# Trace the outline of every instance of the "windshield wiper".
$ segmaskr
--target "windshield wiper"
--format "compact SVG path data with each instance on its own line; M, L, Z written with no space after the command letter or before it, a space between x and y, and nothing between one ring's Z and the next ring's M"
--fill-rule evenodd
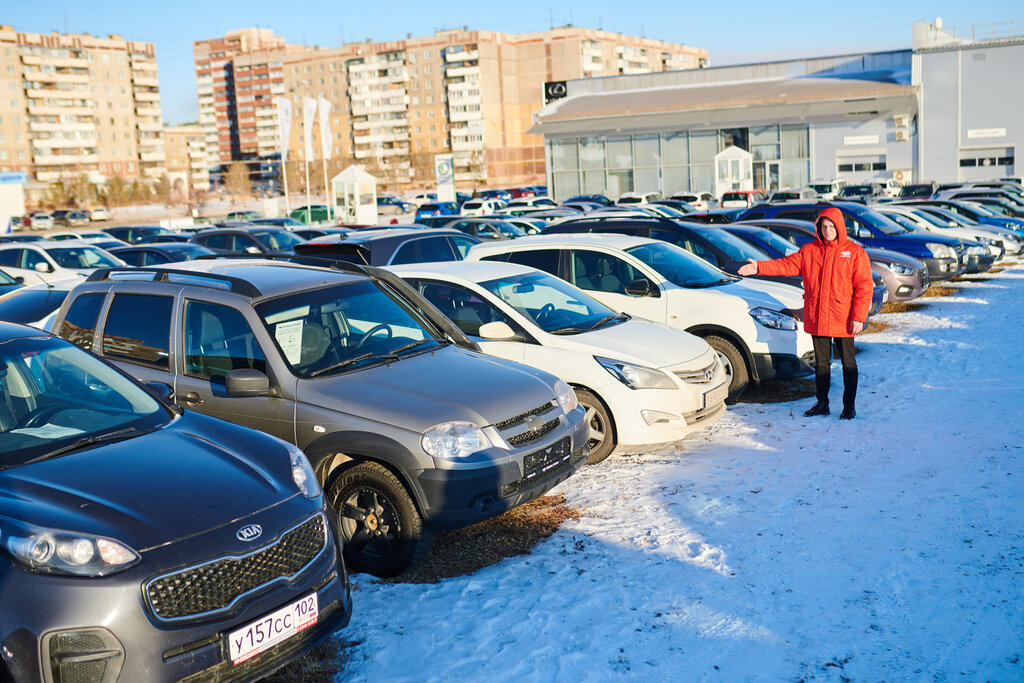
M613 315L607 316L599 320L587 328L587 332L602 326L610 322L616 321L623 322L629 319L629 316L622 314Z
M26 465L41 461L90 446L99 443L113 441L132 433L139 431L134 427L126 428L99 435L84 437L78 439L72 443L31 459L24 463Z
M690 288L708 288L724 284L735 282L736 280L729 278L724 278L709 282L692 283L686 286Z
M577 334L589 331L589 328L585 330L585 329L569 326L571 327L564 327L553 330L549 332L549 334L558 335L568 335Z
M362 361L371 359L399 361L400 357L392 353L384 354L378 354L373 352L369 352L340 362L313 372L309 374L310 378L316 377L332 371L337 370Z
M396 355L402 352L430 342L435 342L439 344L447 343L447 340L441 341L430 337L407 344L390 351L390 354Z

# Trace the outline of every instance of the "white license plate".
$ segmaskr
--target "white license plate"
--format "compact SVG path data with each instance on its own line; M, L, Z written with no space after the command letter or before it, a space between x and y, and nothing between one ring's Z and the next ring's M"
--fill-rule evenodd
M315 624L318 619L318 595L314 593L259 619L229 634L229 654L234 666L267 650L290 637Z
M716 405L724 400L728 394L728 383L724 383L703 394L704 399L704 403L703 407L706 408Z

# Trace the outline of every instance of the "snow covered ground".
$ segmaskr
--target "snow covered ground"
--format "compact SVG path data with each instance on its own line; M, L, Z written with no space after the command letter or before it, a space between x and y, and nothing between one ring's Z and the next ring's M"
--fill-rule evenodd
M559 488L583 514L527 555L437 585L377 584L367 574L354 576L354 617L341 637L357 642L339 679L365 681L449 680L532 681L630 680L1024 681L1024 370L1020 340L1024 313L1024 261L1016 261L983 281L958 284L960 292L948 298L929 298L921 311L883 316L894 328L859 338L861 382L857 420L840 423L841 372L833 365L832 417L803 418L813 399L772 405L741 403L708 431L677 444L640 455L614 455L602 464L586 468Z

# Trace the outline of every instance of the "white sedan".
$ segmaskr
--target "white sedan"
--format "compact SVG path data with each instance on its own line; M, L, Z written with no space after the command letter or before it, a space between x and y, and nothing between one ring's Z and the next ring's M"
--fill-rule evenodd
M724 413L728 387L727 374L715 351L704 340L670 326L619 314L565 281L535 269L512 264L489 262L455 262L451 263L389 266L457 324L486 353L526 364L557 375L574 387L581 404L586 408L591 431L589 464L601 461L618 445L647 445L675 441L718 420Z
M79 240L68 240L54 242L44 241L0 244L0 267L13 276L21 276L26 284L53 282L73 277L86 277L98 268L117 267L126 266L124 262L103 249Z

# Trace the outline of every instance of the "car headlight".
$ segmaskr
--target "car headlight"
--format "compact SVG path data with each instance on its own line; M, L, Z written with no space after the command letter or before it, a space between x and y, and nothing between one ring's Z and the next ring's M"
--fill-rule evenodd
M773 329L790 330L797 330L797 320L792 316L776 311L760 307L749 310L749 314L760 324L765 327Z
M997 240L987 237L979 236L974 239L983 245L987 246L991 246L996 245Z
M936 243L926 243L926 247L933 257L938 258L956 258L956 253L954 249L947 245Z
M479 426L473 423L464 421L454 421L439 424L428 428L421 437L421 446L426 453L432 457L447 459L464 458L494 445Z
M293 480L302 493L308 498L312 499L318 497L321 493L321 489L317 481L315 473L306 455L299 449L293 445L289 444L289 450L291 457L291 471Z
M611 374L631 389L676 389L677 385L664 373L659 370L612 359L594 356L595 360Z
M0 543L18 564L32 572L93 577L108 576L136 564L141 558L135 551L114 539L17 523L7 519L0 519Z
M914 271L914 269L906 265L894 262L878 262L885 268L896 274L903 275L911 275Z
M976 245L968 248L967 253L971 255L985 255L989 253L987 247L980 245Z
M573 388L563 380L558 379L555 384L554 389L557 402L565 414L569 413L579 405L577 397Z

